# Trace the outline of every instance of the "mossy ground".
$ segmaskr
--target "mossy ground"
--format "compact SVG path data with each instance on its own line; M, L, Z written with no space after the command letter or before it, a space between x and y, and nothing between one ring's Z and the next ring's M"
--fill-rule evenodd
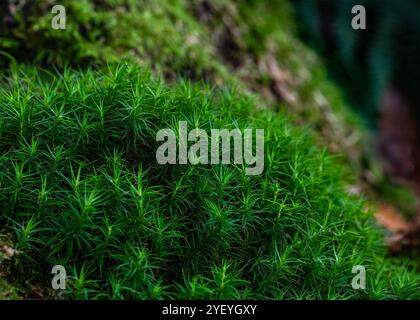
M312 128L316 134L317 142L334 153L344 155L343 160L357 171L361 170L361 151L360 138L362 127L358 119L346 106L339 89L330 82L326 71L318 57L299 41L293 16L293 10L288 1L208 1L204 0L144 1L116 0L92 1L86 0L61 2L67 8L68 26L65 31L52 29L50 8L55 1L47 0L32 5L15 16L15 26L0 34L1 49L18 61L25 62L50 68L68 65L79 68L91 65L102 67L122 59L129 59L154 71L155 75L171 81L181 77L215 86L236 86L242 93L256 96L259 108L285 109L297 124ZM10 60L4 57L3 62L7 64Z
M309 133L293 127L283 114L257 108L251 98L224 89L212 91L185 82L167 87L137 67L121 65L104 72L86 71L81 72L65 71L62 75L44 74L31 69L11 74L0 92L1 114L1 154L0 199L3 223L16 234L16 248L21 254L21 263L14 268L28 275L27 264L38 277L51 266L58 264L66 266L70 276L68 295L74 298L193 298L228 299L251 298L263 299L296 298L310 299L321 298L335 299L364 297L377 298L417 298L418 280L415 274L396 269L383 260L384 252L380 233L375 229L370 215L363 210L362 202L346 193L341 182L341 169L326 152L322 152L313 144ZM211 128L265 128L265 170L262 176L246 176L242 166L228 165L158 165L155 159L157 131L163 128L177 129L178 121L187 121L190 128L202 128L209 132ZM367 291L352 290L352 266L363 264L369 270Z
M68 25L66 31L50 29L52 0L37 2L14 17L14 27L0 30L1 51L6 52L0 63L12 69L5 73L1 95L2 175L3 223L16 234L16 247L22 254L15 270L25 274L25 260L36 266L32 281L41 275L40 286L49 286L49 265L59 263L69 267L72 279L68 295L80 298L417 298L419 277L385 259L381 236L359 199L348 196L341 180L356 181L344 165L360 171L360 123L347 108L339 91L329 80L320 60L297 39L288 1L134 1L124 0L90 1L61 1L67 9ZM193 127L211 128L258 127L266 128L266 169L263 176L254 179L244 176L240 168L187 166L162 168L154 163L155 132L159 127L171 127L184 118ZM368 290L363 292L351 290L351 267L363 263L368 269ZM326 152L321 152L310 141L326 146L333 153L343 154L340 167ZM14 60L61 71L37 71L12 62ZM199 87L185 83L182 78L201 83ZM114 64L121 59L127 60L128 66ZM163 78L169 86L152 79ZM302 124L309 131L295 129ZM151 77L144 69L154 71Z

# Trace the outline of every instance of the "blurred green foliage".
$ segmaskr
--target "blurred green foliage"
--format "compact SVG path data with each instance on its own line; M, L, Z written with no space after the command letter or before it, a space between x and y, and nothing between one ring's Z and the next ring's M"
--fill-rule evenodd
M57 2L52 0L38 1L27 0L25 6L10 18L5 20L7 10L0 13L3 23L0 27L0 50L4 51L18 61L27 62L48 66L57 66L70 65L80 67L91 65L102 66L108 62L130 57L141 64L149 66L158 71L179 74L194 72L197 79L206 79L208 74L225 73L222 64L218 63L206 40L208 36L205 30L187 11L188 1L182 0L167 1L163 0L152 1L118 0L93 1L85 0L74 1L64 0L59 3L65 6L67 15L67 26L65 31L51 29L51 8ZM3 57L3 66L9 62ZM5 21L11 21L8 25Z

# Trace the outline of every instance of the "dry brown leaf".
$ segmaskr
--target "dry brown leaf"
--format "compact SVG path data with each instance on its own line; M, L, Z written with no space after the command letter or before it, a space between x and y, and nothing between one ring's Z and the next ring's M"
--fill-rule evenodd
M405 232L409 230L410 226L408 222L390 205L383 206L376 212L375 217L379 223L383 225L387 229L393 232Z

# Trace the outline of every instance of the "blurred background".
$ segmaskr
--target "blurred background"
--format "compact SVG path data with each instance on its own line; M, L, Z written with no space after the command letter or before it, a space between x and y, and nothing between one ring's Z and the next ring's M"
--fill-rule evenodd
M411 181L419 192L420 191L418 126L420 117L418 104L420 92L418 88L420 77L420 2L415 0L405 0L398 3L394 1L379 1L373 0L363 1L349 0L333 1L297 0L296 5L300 32L303 38L320 52L325 59L331 74L345 90L346 96L351 105L362 117L367 126L377 131L380 139L382 155L387 159L389 171L401 178ZM367 13L367 29L354 32L350 27L348 14L353 6L358 4L364 5Z
M337 1L319 0L296 0L295 3L298 25L301 37L321 54L328 67L329 74L343 88L347 100L353 109L357 111L364 123L374 137L372 147L376 161L380 161L387 177L406 185L418 196L420 192L420 92L419 88L420 78L420 2L416 0L393 1L369 0L341 0ZM354 5L364 5L367 13L367 30L351 31L348 15ZM389 218L390 209L388 208L381 213ZM394 196L385 194L383 202ZM418 210L418 206L414 206L412 214Z

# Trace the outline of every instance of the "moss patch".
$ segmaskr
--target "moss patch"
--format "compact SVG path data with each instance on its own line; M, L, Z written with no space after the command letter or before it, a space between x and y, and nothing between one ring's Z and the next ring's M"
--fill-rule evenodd
M383 259L384 253L380 234L375 228L369 214L363 211L361 201L346 194L341 181L341 170L327 153L320 150L313 144L309 133L292 127L284 115L256 108L251 98L226 90L210 91L185 82L167 87L136 66L121 65L104 72L74 72L67 70L63 75L43 74L31 69L11 74L0 91L1 119L5 120L1 125L0 192L2 220L16 235L16 248L37 263L40 272L56 264L65 265L71 277L68 294L74 298L190 298L227 299L250 298L265 299L290 298L316 299L418 297L418 279L415 274L397 269ZM232 165L208 166L204 165L162 166L156 163L156 132L163 128L177 129L178 121L187 121L190 128L201 128L209 132L211 128L265 128L265 170L262 176L245 176L243 167ZM368 271L369 286L365 292L351 289L353 265L364 265Z

